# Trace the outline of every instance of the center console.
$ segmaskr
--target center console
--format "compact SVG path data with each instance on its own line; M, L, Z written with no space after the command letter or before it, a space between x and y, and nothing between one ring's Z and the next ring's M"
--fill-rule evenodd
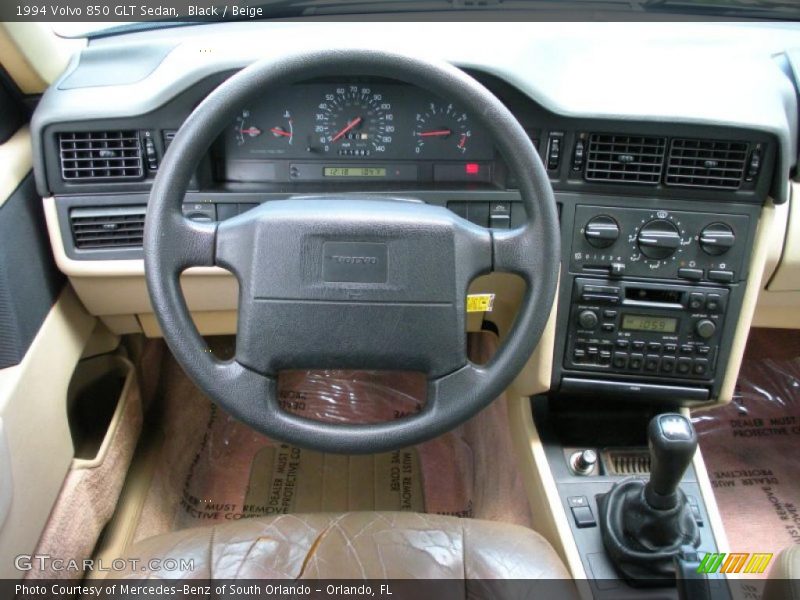
M646 198L578 198L562 195L563 262L554 378L562 395L613 395L616 399L627 397L656 401L677 400L687 404L714 401L720 390L742 301L759 207L748 204L722 204Z

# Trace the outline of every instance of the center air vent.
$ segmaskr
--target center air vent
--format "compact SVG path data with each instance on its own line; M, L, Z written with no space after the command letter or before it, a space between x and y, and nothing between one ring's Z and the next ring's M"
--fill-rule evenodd
M671 143L665 180L666 185L731 189L738 189L743 181L749 145L745 142L690 139L673 139Z
M70 211L70 224L75 247L81 249L124 248L143 247L143 235L146 206L136 206L92 208L77 208Z
M96 131L84 132L60 133L58 137L62 178L68 181L134 180L143 178L144 172L140 140L137 131Z
M594 133L590 135L587 156L585 178L591 181L619 182L648 184L657 184L661 176L666 144L664 137L651 137Z

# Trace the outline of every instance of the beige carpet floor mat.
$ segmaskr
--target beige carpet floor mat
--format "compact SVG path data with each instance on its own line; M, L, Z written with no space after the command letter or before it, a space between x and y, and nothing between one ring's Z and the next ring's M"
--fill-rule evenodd
M696 413L693 419L699 434L701 447L732 552L761 552L776 553L792 543L800 543L800 334L794 331L753 329L750 335L733 402L722 408Z
M156 466L133 537L134 541L176 529L273 514L359 510L403 510L493 519L531 526L527 499L511 446L505 397L500 399L463 426L429 442L408 449L372 456L347 456L324 454L274 442L215 407L188 379L170 357L162 367L157 420L163 430L163 439L155 457ZM419 410L425 402L425 381L422 375L396 372L292 371L280 375L279 398L284 409L317 419L340 422L373 422L393 419ZM496 339L492 334L472 334L469 338L470 356L477 362L487 361L495 349ZM233 338L215 339L215 353L232 354Z

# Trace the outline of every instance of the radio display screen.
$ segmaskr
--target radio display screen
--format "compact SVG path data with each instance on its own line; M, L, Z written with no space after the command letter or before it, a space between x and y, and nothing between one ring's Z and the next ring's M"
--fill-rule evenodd
M666 317L630 314L626 313L622 315L622 329L632 331L641 331L661 333L675 333L677 329L678 319Z

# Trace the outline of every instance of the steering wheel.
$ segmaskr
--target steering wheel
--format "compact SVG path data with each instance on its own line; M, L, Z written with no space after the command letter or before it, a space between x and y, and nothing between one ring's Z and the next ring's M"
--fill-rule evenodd
M144 236L146 277L153 308L170 350L199 388L233 416L276 440L326 452L367 453L389 451L428 440L466 421L503 392L527 362L543 332L554 299L559 261L559 235L555 199L545 170L527 134L504 105L473 78L449 64L380 51L358 49L302 52L259 61L230 77L206 97L184 122L165 156L149 197ZM527 218L525 226L511 230L490 230L471 223L444 208L408 199L335 194L272 201L221 223L198 223L183 217L181 207L190 179L214 140L248 102L268 95L272 89L332 73L345 77L377 75L416 85L459 105L488 131L517 179ZM299 417L279 408L276 377L281 369L336 368L411 370L427 373L427 401L421 412L389 422L369 424L331 424ZM180 273L190 266L218 265L234 273L240 285L235 358L225 362L214 357L194 326L179 284ZM527 287L511 332L487 365L471 364L466 353L466 295L471 279L491 271L514 272L523 278Z

